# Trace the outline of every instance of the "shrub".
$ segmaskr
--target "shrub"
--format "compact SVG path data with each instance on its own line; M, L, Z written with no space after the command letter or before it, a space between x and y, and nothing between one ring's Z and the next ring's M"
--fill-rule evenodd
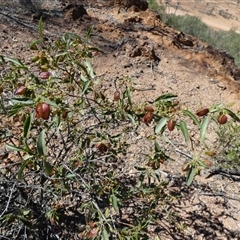
M69 239L74 235L81 239L109 239L110 237L120 239L139 239L149 237L147 231L148 225L159 218L156 209L159 202L171 201L172 197L163 191L167 184L160 176L161 163L170 159L164 146L172 146L172 151L178 151L171 138L175 130L182 134L188 153L178 150L183 156L187 156L188 161L184 168L187 172L187 185L191 184L201 168L208 167L202 156L202 152L211 147L207 138L208 127L212 123L218 130L230 123L236 124L240 121L236 114L221 104L202 109L194 113L187 109L183 109L177 100L177 95L165 94L155 99L151 105L144 103L135 103L132 97L131 79L125 77L115 83L115 89L103 89L100 78L95 76L90 59L102 51L88 44L92 29L87 33L86 40L68 32L51 44L45 41L41 19L39 25L39 38L30 44L30 48L35 53L31 63L25 63L21 60L0 55L1 64L5 69L1 81L1 115L7 126L1 127L1 138L6 145L7 151L16 153L10 160L6 159L1 170L4 193L0 213L2 234L11 239L23 236L32 239L60 238ZM152 147L144 154L146 165L135 165L135 176L126 161L129 144L133 144L132 136L137 136L140 127L149 129L150 134L144 139L144 144ZM219 123L219 116L228 115L228 121ZM194 143L191 132L198 136L198 142ZM219 137L224 138L223 130L218 132Z

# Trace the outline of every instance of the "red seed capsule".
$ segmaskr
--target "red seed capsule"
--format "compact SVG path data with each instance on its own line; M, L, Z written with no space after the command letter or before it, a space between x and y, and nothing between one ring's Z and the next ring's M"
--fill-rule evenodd
M209 109L207 108L201 108L197 110L196 115L199 117L205 116L209 113Z
M119 91L115 91L114 94L114 101L119 101L120 99L120 92Z
M169 131L173 131L175 127L176 123L176 121L170 119L167 124L168 129Z
M15 95L24 95L27 89L25 86L21 86L17 89L16 89L15 93L14 91Z
M154 114L152 112L148 112L143 116L141 121L148 125L150 122L151 124L152 118L153 120Z
M50 115L50 105L46 103L39 103L41 102L37 103L36 108L36 116L37 118L41 118L45 120L48 120Z
M100 143L96 145L96 148L100 151L98 152L103 153L108 152L106 151L110 148L110 144L108 143L104 144L106 143Z
M154 108L152 106L148 105L144 107L144 110L148 112L154 112Z
M67 118L68 114L68 113L65 109L62 113L62 118L65 119Z
M50 76L51 75L50 72L40 72L39 77L42 79L48 79Z
M226 115L223 115L223 114L219 116L218 119L218 123L223 125L226 124L227 120L228 120Z

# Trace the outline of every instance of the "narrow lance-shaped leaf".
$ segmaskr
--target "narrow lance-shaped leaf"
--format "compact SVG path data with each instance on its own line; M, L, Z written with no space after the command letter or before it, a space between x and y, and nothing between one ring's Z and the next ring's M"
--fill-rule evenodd
M19 59L15 58L8 57L4 57L4 60L7 61L11 62L12 63L16 66L27 70L28 69Z
M197 115L195 115L191 112L188 110L183 110L183 114L189 116L198 127L199 129L200 127L200 122L196 116Z
M58 107L57 103L49 99L50 98L41 97L41 101L42 101L54 107Z
M109 237L107 232L105 228L104 228L102 233L103 235L103 239L105 240L109 240Z
M196 170L195 167L192 166L189 170L187 178L187 184L186 182L187 186L190 186L193 181L194 178L196 174Z
M85 94L89 89L89 88L91 81L86 81L88 82L85 82L83 87L82 94Z
M46 155L46 147L45 136L45 132L46 131L42 130L38 137L37 142L37 149L39 154L43 156Z
M189 140L189 135L187 127L186 122L181 120L180 123L180 129L183 134L183 135L185 139L186 144Z
M27 152L27 150L23 148L14 146L12 145L6 144L6 146L7 150L11 151L26 152Z
M156 140L154 143L155 148L155 152L162 152L162 150L158 142Z
M203 121L201 125L200 132L200 140L203 141L204 141L207 129L208 126L210 121L210 117L208 116L206 116Z
M132 103L130 91L128 87L127 87L124 93L126 93L126 96L128 100L128 102L130 105L131 107L132 105Z
M169 119L164 117L162 118L161 119L158 123L155 128L155 134L157 134L161 132L162 132L163 128L165 127L168 120Z
M42 17L40 17L39 22L38 28L40 37L43 38L43 24Z
M49 162L45 161L44 162L44 167L45 171L48 176L52 173L53 168Z
M90 27L89 27L86 37L87 42L88 41L93 31L93 26L92 26Z
M28 158L27 160L24 160L21 165L20 169L18 171L18 179L21 180L22 179L22 175L25 168L29 162Z
M162 95L156 99L155 98L154 102L165 101L169 101L174 100L177 96L178 95L170 94L165 94L163 95Z
M26 119L24 123L24 133L23 137L26 138L29 133L29 132L31 128L33 119L33 115L31 114L29 114Z
M12 98L11 101L12 104L19 104L26 105L30 105L34 103L34 101L30 98L24 97L26 98Z
M114 210L118 213L119 212L118 203L117 197L113 194L111 197L112 205Z
M92 78L94 78L95 77L92 65L89 63L91 62L85 61L86 68L89 76Z
M43 41L41 40L37 39L39 40L34 40L34 41L30 43L29 47L31 48L29 49L36 50L38 49L37 44L41 43Z
M0 107L3 111L4 114L7 114L7 111L1 98L0 99Z
M126 117L129 118L133 125L134 123L135 125L135 121L133 116L129 114L126 114Z
M225 110L235 121L240 122L240 120L236 114L230 110L226 108L224 108L224 112Z

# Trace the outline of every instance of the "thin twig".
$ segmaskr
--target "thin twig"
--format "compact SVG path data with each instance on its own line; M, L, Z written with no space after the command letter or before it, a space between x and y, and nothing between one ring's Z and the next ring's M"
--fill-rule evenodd
M6 206L4 210L0 216L0 219L8 209L10 202L12 197L13 191L16 185L16 183L14 183L12 189L11 187L10 193Z
M226 194L222 193L200 193L200 195L209 196L215 197L219 196L225 198L233 200L238 201L240 202L240 198L228 196Z
M108 222L101 210L95 200L91 197L91 200L92 203L101 216L102 218L106 223L109 227L110 229L111 227L111 226ZM77 175L88 189L90 190L90 188L86 181L80 176L82 175L76 174L78 173L72 171L66 164L62 165L72 174ZM91 194L89 195L91 196Z

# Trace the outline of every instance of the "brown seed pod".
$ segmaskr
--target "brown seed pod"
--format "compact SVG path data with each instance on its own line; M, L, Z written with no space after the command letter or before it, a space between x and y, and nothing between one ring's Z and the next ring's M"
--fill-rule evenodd
M102 153L108 152L106 151L110 148L110 144L108 143L104 144L106 143L100 143L96 145L96 148Z
M68 114L69 113L65 110L63 110L62 114L62 118L65 119L67 118Z
M4 87L0 86L0 95L3 91L3 88Z
M204 159L203 162L207 167L212 167L213 165L212 161L208 160L209 159Z
M24 95L27 89L25 86L20 86L19 88L15 90L14 94L17 95Z
M226 115L222 114L218 117L218 123L222 125L225 124L226 124L226 123L228 119Z
M152 112L148 112L143 116L141 121L148 125L150 122L151 124L152 118L153 120L154 114Z
M217 153L213 151L206 151L205 154L211 157L216 155Z
M207 108L201 108L197 110L196 115L199 117L205 116L209 113L209 109Z
M40 72L39 77L42 79L48 79L50 76L51 75L50 72Z
M114 94L114 101L119 101L120 99L120 92L119 91L115 91Z
M154 108L150 105L148 105L144 107L144 110L147 112L154 112Z
M182 171L188 171L190 168L191 164L188 162L189 163L185 163L182 167Z
M173 131L175 127L176 123L176 121L175 121L171 119L170 119L167 124L168 129L169 131Z
M39 102L38 104L37 102L36 109L36 116L37 118L41 118L45 120L48 120L50 115L50 105L46 103L43 103Z
M89 221L88 224L89 225L91 229L95 227L96 226L95 222L91 221Z

